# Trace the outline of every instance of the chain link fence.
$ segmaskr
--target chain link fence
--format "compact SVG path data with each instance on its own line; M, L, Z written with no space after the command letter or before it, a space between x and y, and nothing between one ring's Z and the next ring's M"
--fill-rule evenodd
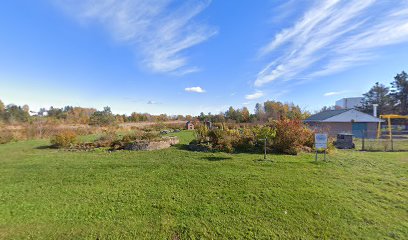
M404 126L400 127L393 127L391 133L388 129L382 128L379 134L377 131L372 131L362 130L360 134L354 134L354 142L356 150L369 151L408 151L408 129Z

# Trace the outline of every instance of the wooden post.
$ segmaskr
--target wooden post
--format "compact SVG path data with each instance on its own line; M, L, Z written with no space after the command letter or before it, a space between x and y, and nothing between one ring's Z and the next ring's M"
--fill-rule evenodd
M267 154L267 138L263 139L259 139L259 140L264 141L264 160L266 160Z
M391 123L391 119L392 118L388 117L388 122L389 136L390 140L392 140L392 132Z
M363 129L362 131L362 151L366 150L365 149L365 133Z
M264 149L264 160L266 160L267 150L266 151L267 145L267 138L265 138Z
M381 135L381 122L382 121L378 122L377 133L377 139L379 139ZM381 119L381 116L380 117Z
M391 119L392 118L388 117L388 123L389 133L389 137L391 145L391 151L395 150L393 148L393 141L392 132Z

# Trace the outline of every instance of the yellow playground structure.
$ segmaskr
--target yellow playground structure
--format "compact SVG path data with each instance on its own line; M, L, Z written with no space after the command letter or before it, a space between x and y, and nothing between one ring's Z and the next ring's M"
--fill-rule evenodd
M408 119L408 116L397 115L393 114L389 114L387 115L380 115L380 119L386 119L387 121L387 127L389 135L389 138L392 139L392 130L391 119ZM377 134L377 139L381 137L381 122L378 123Z

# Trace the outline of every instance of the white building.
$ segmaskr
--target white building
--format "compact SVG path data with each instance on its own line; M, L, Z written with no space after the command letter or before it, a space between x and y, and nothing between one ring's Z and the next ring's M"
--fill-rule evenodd
M361 97L352 97L350 98L344 98L339 100L335 102L336 107L342 109L352 109L361 106L361 101L364 99Z

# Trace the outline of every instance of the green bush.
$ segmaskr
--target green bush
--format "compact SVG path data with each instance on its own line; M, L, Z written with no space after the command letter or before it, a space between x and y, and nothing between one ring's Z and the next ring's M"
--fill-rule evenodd
M244 128L240 130L239 133L238 141L235 142L235 149L238 151L252 151L256 148L257 144L257 140L256 135L253 130L253 129L248 128Z
M204 125L197 125L195 129L196 139L199 143L209 142L209 129Z
M118 138L118 137L115 131L110 131L105 133L94 142L94 145L97 147L110 147Z
M160 133L156 131L153 131L149 132L144 132L141 136L141 140L145 140L152 141L156 140L161 139Z
M196 129L197 143L211 142L212 149L220 151L231 152L250 152L261 151L263 145L263 141L261 139L267 138L272 141L275 135L275 131L271 127L265 126L259 127L246 127L239 129L223 129L217 128L209 130L204 127L200 127Z
M112 113L110 108L109 107L105 107L103 111L98 111L94 112L90 118L90 125L103 126L110 126L115 124L116 123L116 119L114 115Z
M230 129L224 130L218 129L215 129L208 131L208 134L209 140L212 144L213 149L221 151L230 152L228 153L234 152L240 140L240 135L238 131L233 129L231 131Z
M238 128L240 129L216 128L210 130L204 126L198 126L196 129L196 140L197 144L210 142L211 148L215 150L229 152L263 152L265 139L267 139L267 150L288 154L295 155L301 151L311 151L314 141L313 131L306 128L301 121L293 120L281 120L279 121L275 121L270 125L248 127Z
M77 139L77 135L74 131L70 130L65 130L55 135L51 138L51 143L54 147L61 148L65 148L70 147L74 144L75 144Z
M135 132L128 134L124 135L123 137L111 142L110 147L113 149L117 150L122 149L127 145L134 142L141 141L157 141L162 139L159 133L160 132L152 131L135 131Z
M263 151L264 147L263 149L265 139L267 139L267 150L269 151L273 150L273 146L274 140L276 136L276 129L270 126L256 126L252 128L255 135L257 142L257 144Z

